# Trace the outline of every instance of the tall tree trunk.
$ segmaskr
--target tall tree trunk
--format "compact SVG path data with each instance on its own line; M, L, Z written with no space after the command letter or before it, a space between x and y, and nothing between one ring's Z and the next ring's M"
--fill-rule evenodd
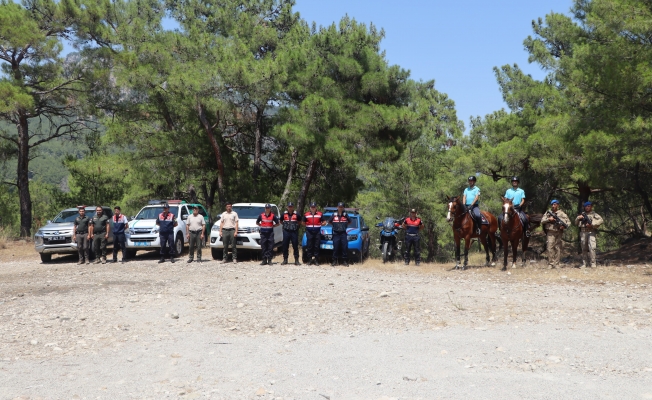
M291 157L290 168L284 191L279 202L279 207L285 208L285 203L289 195L294 173L296 172L298 151L295 147L291 153Z
M17 171L17 185L19 194L20 210L20 237L30 237L32 224L32 205L29 187L29 130L27 117L21 113L17 126L18 134L18 148Z
M296 210L301 215L303 215L304 211L306 197L315 174L318 161L317 159L312 159L309 164L304 179L300 193L299 193Z
M201 190L204 200L204 204L209 214L210 220L214 219L212 217L214 211L213 209L216 189L217 178L210 182L210 187L205 180L201 185Z
M217 141L212 127L207 119L204 106L198 102L197 109L199 119L206 132L214 152L218 169L217 182L217 187L218 197L221 204L225 202L223 181L224 175L224 168L220 145Z
M643 204L647 210L650 215L652 215L652 204L650 200L649 195L646 190L644 190L640 183L639 174L640 168L640 164L641 163L637 162L634 172L634 188L636 192L640 195L643 201Z
M264 107L260 108L258 107L256 108L255 131L254 130L255 138L254 159L253 172L253 178L256 183L260 174L261 165L262 129Z

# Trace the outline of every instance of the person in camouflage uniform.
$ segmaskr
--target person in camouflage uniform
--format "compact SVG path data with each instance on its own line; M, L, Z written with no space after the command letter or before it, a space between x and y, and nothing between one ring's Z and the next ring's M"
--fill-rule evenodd
M593 206L591 202L586 202L584 205L584 212L577 216L575 223L580 227L580 236L582 251L582 267L586 267L590 265L593 269L597 266L596 259L596 235L598 227L604 222L601 216L593 211Z
M567 215L559 208L559 201L555 199L551 201L551 207L544 215L542 221L542 227L547 237L548 269L559 268L562 249L562 238L564 230L570 226L571 222ZM556 220L555 215L561 222L561 223Z

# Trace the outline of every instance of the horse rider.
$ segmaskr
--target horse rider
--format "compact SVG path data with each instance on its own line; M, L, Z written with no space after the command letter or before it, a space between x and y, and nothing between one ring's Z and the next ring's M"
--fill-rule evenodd
M469 187L464 189L463 196L463 202L465 205L467 210L470 214L474 223L476 233L479 235L481 234L481 215L479 205L480 188L476 186L476 176L471 176L467 179Z
M420 252L420 242L419 231L423 229L424 227L422 220L417 217L416 209L410 209L410 216L404 220L403 227L406 231L405 242L406 246L405 259L405 265L409 265L411 248L414 247L414 255L415 263L418 267L421 261Z
M596 237L597 229L604 221L602 217L593 211L593 207L592 202L588 201L584 203L584 211L577 216L575 223L579 226L582 251L582 265L580 269L589 265L593 268L597 267L595 250L596 248Z
M554 199L550 202L551 207L544 215L542 222L542 227L547 237L548 269L559 268L562 249L562 238L564 230L568 228L571 222L566 214L560 209L560 205L558 200Z
M529 221L527 216L522 209L526 198L525 193L519 186L520 182L518 176L513 176L511 180L512 187L507 190L504 197L512 200L513 207L515 211L517 211L523 224L523 229L526 237L530 237L529 225Z

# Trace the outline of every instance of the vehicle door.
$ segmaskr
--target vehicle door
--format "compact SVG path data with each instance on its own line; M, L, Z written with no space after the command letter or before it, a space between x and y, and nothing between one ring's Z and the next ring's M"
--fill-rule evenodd
M364 218L360 216L361 237L362 241L362 247L361 251L363 255L368 251L370 243L370 239L369 228L366 224Z
M183 238L184 243L186 243L187 242L186 237L186 228L187 220L189 213L188 209L187 209L186 205L180 205L180 210L178 222L178 231L180 231Z
M274 228L274 239L276 243L281 243L283 239L283 235L282 224L277 227ZM272 211L278 218L280 223L281 217L281 213L280 213L278 208L276 205L272 205Z

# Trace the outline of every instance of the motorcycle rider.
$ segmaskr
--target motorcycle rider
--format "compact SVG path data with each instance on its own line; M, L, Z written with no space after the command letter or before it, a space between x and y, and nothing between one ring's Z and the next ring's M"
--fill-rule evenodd
M405 265L409 265L410 259L410 251L413 246L414 248L414 257L416 265L419 266L421 261L420 252L420 242L419 231L423 229L424 227L421 219L417 217L416 209L410 209L410 215L403 223L403 227L406 231L405 242L406 246L405 259Z

